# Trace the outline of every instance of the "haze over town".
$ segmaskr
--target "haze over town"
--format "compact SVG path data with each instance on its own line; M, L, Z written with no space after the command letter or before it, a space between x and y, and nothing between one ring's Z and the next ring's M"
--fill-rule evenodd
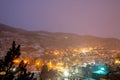
M1 0L0 3L0 79L3 80L120 80L120 22L120 0Z
M63 32L76 33L82 35L92 35L102 37L111 37L120 38L120 14L120 0L77 0L35 0L37 1L29 0L22 0L18 1L14 0L10 1L12 0L7 1L3 0L1 1L0 2L0 23L6 24L12 26L29 30L41 30L53 32Z

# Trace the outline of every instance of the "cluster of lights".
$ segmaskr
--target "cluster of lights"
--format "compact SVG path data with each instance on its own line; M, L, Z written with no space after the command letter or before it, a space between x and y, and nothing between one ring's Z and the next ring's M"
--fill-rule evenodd
M120 60L115 60L115 64L120 64Z
M22 61L20 59L16 59L12 61L16 64L18 64Z
M36 60L35 62L35 66L40 67L43 65L42 60Z
M4 71L0 72L0 75L5 75L6 73L7 72Z
M64 76L67 77L69 76L69 71L67 70L66 69L63 73Z
M108 72L107 67L102 65L98 65L94 67L93 72L93 73L98 74L106 75Z

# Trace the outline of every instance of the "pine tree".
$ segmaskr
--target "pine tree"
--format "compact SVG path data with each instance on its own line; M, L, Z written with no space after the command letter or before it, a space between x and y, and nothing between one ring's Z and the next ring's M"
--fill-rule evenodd
M46 80L48 77L48 68L46 64L42 66L42 68L40 76L40 80Z
M21 54L20 49L20 45L19 45L16 47L15 41L13 41L12 46L9 50L4 58L5 59L0 60L0 72L3 72L5 74L0 75L0 79L3 80L14 80L12 79L19 80L32 80L34 74L27 71L26 66L27 66L27 62L26 65L22 60L19 65L20 66L15 66L14 62L13 64L13 60L14 60L20 57Z

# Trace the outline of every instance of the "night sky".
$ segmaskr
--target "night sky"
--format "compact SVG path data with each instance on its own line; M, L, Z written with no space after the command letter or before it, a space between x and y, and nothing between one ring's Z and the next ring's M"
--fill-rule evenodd
M53 32L64 32L75 33L83 35L91 35L103 37L113 37L120 38L120 0L0 0L0 23L6 24L12 26L19 28L22 28L28 30L41 30Z

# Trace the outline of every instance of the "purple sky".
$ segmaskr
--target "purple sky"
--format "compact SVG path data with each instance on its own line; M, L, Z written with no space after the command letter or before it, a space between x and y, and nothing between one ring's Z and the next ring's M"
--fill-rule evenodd
M2 23L10 25L16 27L18 27L29 30L42 30L56 32L68 32L80 34L85 35L93 35L103 37L115 37L120 38L120 0L0 0L0 23Z

